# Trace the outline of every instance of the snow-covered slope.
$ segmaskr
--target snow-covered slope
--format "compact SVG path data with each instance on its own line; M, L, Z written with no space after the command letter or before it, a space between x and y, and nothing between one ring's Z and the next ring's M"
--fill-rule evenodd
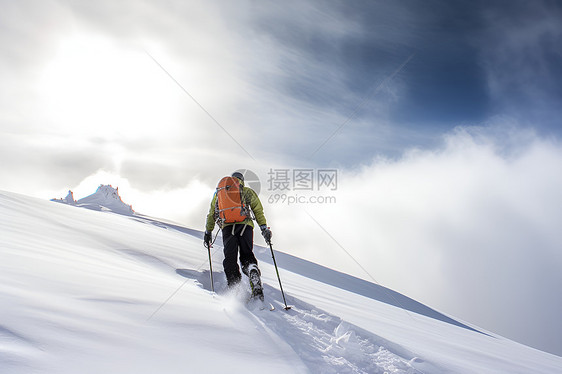
M3 191L0 196L0 373L249 373L256 372L279 373L554 373L562 371L562 358L527 347L455 320L397 293L364 281L279 252L276 257L291 310L284 312L275 271L271 264L269 249L256 248L265 284L266 298L278 307L273 312L246 306L240 296L224 293L221 247L216 244L213 253L216 295L210 291L207 251L202 246L200 232L137 215L124 216L39 200Z

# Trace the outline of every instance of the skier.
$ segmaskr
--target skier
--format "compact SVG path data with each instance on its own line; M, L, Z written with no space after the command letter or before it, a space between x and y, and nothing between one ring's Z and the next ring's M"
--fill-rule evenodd
M252 290L252 298L258 298L263 300L263 290L260 277L261 273L258 267L257 260L253 252L253 230L254 226L252 218L255 218L267 243L271 242L272 232L268 227L263 211L263 207L255 191L244 185L244 175L239 172L234 172L230 177L226 177L221 180L211 202L206 222L206 229L204 237L204 244L206 248L210 248L212 241L212 233L216 220L222 232L224 251L224 258L223 265L229 289L236 286L241 282L241 275L237 257L239 256L242 267L242 272L249 277Z

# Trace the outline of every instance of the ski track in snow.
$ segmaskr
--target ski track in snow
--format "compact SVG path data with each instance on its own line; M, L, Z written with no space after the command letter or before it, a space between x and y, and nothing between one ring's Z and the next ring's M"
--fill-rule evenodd
M415 369L405 360L377 343L379 339L374 335L360 331L354 326L337 317L313 308L308 308L298 302L291 310L285 312L279 302L275 302L278 313L270 313L266 310L252 310L253 314L269 328L281 336L295 351L313 372L326 373L416 373Z
M280 292L264 283L266 303L271 302L276 310L262 309L254 305L246 305L259 328L272 332L288 343L312 373L333 374L344 374L348 373L359 374L365 373L372 374L418 374L423 372L413 366L423 361L402 349L398 352L393 352L384 345L385 339L362 329L300 300L291 297L291 309L285 312ZM193 279L201 287L210 291L209 272L183 269L175 271L184 277ZM228 298L224 274L215 272L215 288L218 294ZM244 291L235 296L243 303L247 295Z

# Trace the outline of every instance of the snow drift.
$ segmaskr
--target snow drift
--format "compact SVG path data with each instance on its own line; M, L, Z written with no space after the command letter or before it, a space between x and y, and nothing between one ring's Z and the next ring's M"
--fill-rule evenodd
M225 280L221 268L221 247L216 244L212 254L217 294L210 291L207 251L203 248L201 232L136 214L117 215L91 208L100 205L99 195L118 201L109 189L99 189L92 198L77 204L87 209L44 201L6 192L0 193L0 364L1 373L213 373L236 372L301 373L552 373L562 369L562 358L524 346L445 315L388 289L279 252L277 259L291 311L284 311L274 268L270 265L268 249L257 247L267 299L278 308L272 312L245 305L240 296L225 292Z

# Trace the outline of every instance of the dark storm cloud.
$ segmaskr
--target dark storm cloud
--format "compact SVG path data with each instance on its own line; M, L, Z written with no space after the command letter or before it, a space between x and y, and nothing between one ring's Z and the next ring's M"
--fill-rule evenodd
M375 2L331 3L327 6L313 2L305 16L298 17L300 9L295 8L290 13L285 6L279 6L280 12L265 13L258 19L257 30L265 33L273 40L293 52L291 56L300 56L294 59L288 58L282 60L284 75L280 77L287 93L318 105L330 106L339 105L342 111L351 109L355 100L369 93L373 86L380 83L410 55L415 54L415 58L404 71L405 86L413 87L402 100L400 107L411 105L423 110L426 116L443 108L445 103L455 102L457 107L468 98L486 102L481 74L477 65L477 55L471 39L483 24L478 9L465 3L452 5L447 2ZM322 27L310 27L306 20L312 18L320 25L336 21L346 25L345 32L328 32ZM322 75L319 71L339 71L337 76ZM472 103L465 108L476 113L480 108ZM325 90L332 79L339 80L332 85L338 90ZM385 100L384 94L373 99L372 106L378 101ZM354 93L355 98L349 96L350 91ZM340 30L335 26L330 30ZM286 17L283 12L292 16Z
M482 125L492 116L513 116L539 129L555 129L560 112L557 104L560 100L560 53L555 42L560 40L559 5L548 1L527 2L437 1L419 2L307 2L307 6L299 7L291 3L264 6L253 20L261 39L283 47L274 52L278 69L266 78L271 89L278 90L273 107L286 108L283 112L290 113L300 106L302 115L293 119L295 123L310 121L307 126L317 128L314 135L301 134L293 146L306 154L306 144L317 145L318 135L328 135L343 122L349 122L320 155L344 164L357 162L361 157L352 156L359 148L361 156L387 155L398 156L403 149L413 146L432 147L441 133L460 125ZM373 94L374 89L411 55L415 56L400 73ZM331 118L319 116L313 110L332 113ZM355 109L365 99L365 104ZM371 123L366 129L364 122Z
M480 45L482 64L486 72L489 89L498 113L511 115L528 125L534 126L545 133L561 134L560 119L562 115L562 110L559 104L562 100L562 89L559 83L562 79L562 50L560 46L562 42L562 3L554 1L515 1L504 7L497 5L491 7L482 12L487 24L484 32L487 37Z

